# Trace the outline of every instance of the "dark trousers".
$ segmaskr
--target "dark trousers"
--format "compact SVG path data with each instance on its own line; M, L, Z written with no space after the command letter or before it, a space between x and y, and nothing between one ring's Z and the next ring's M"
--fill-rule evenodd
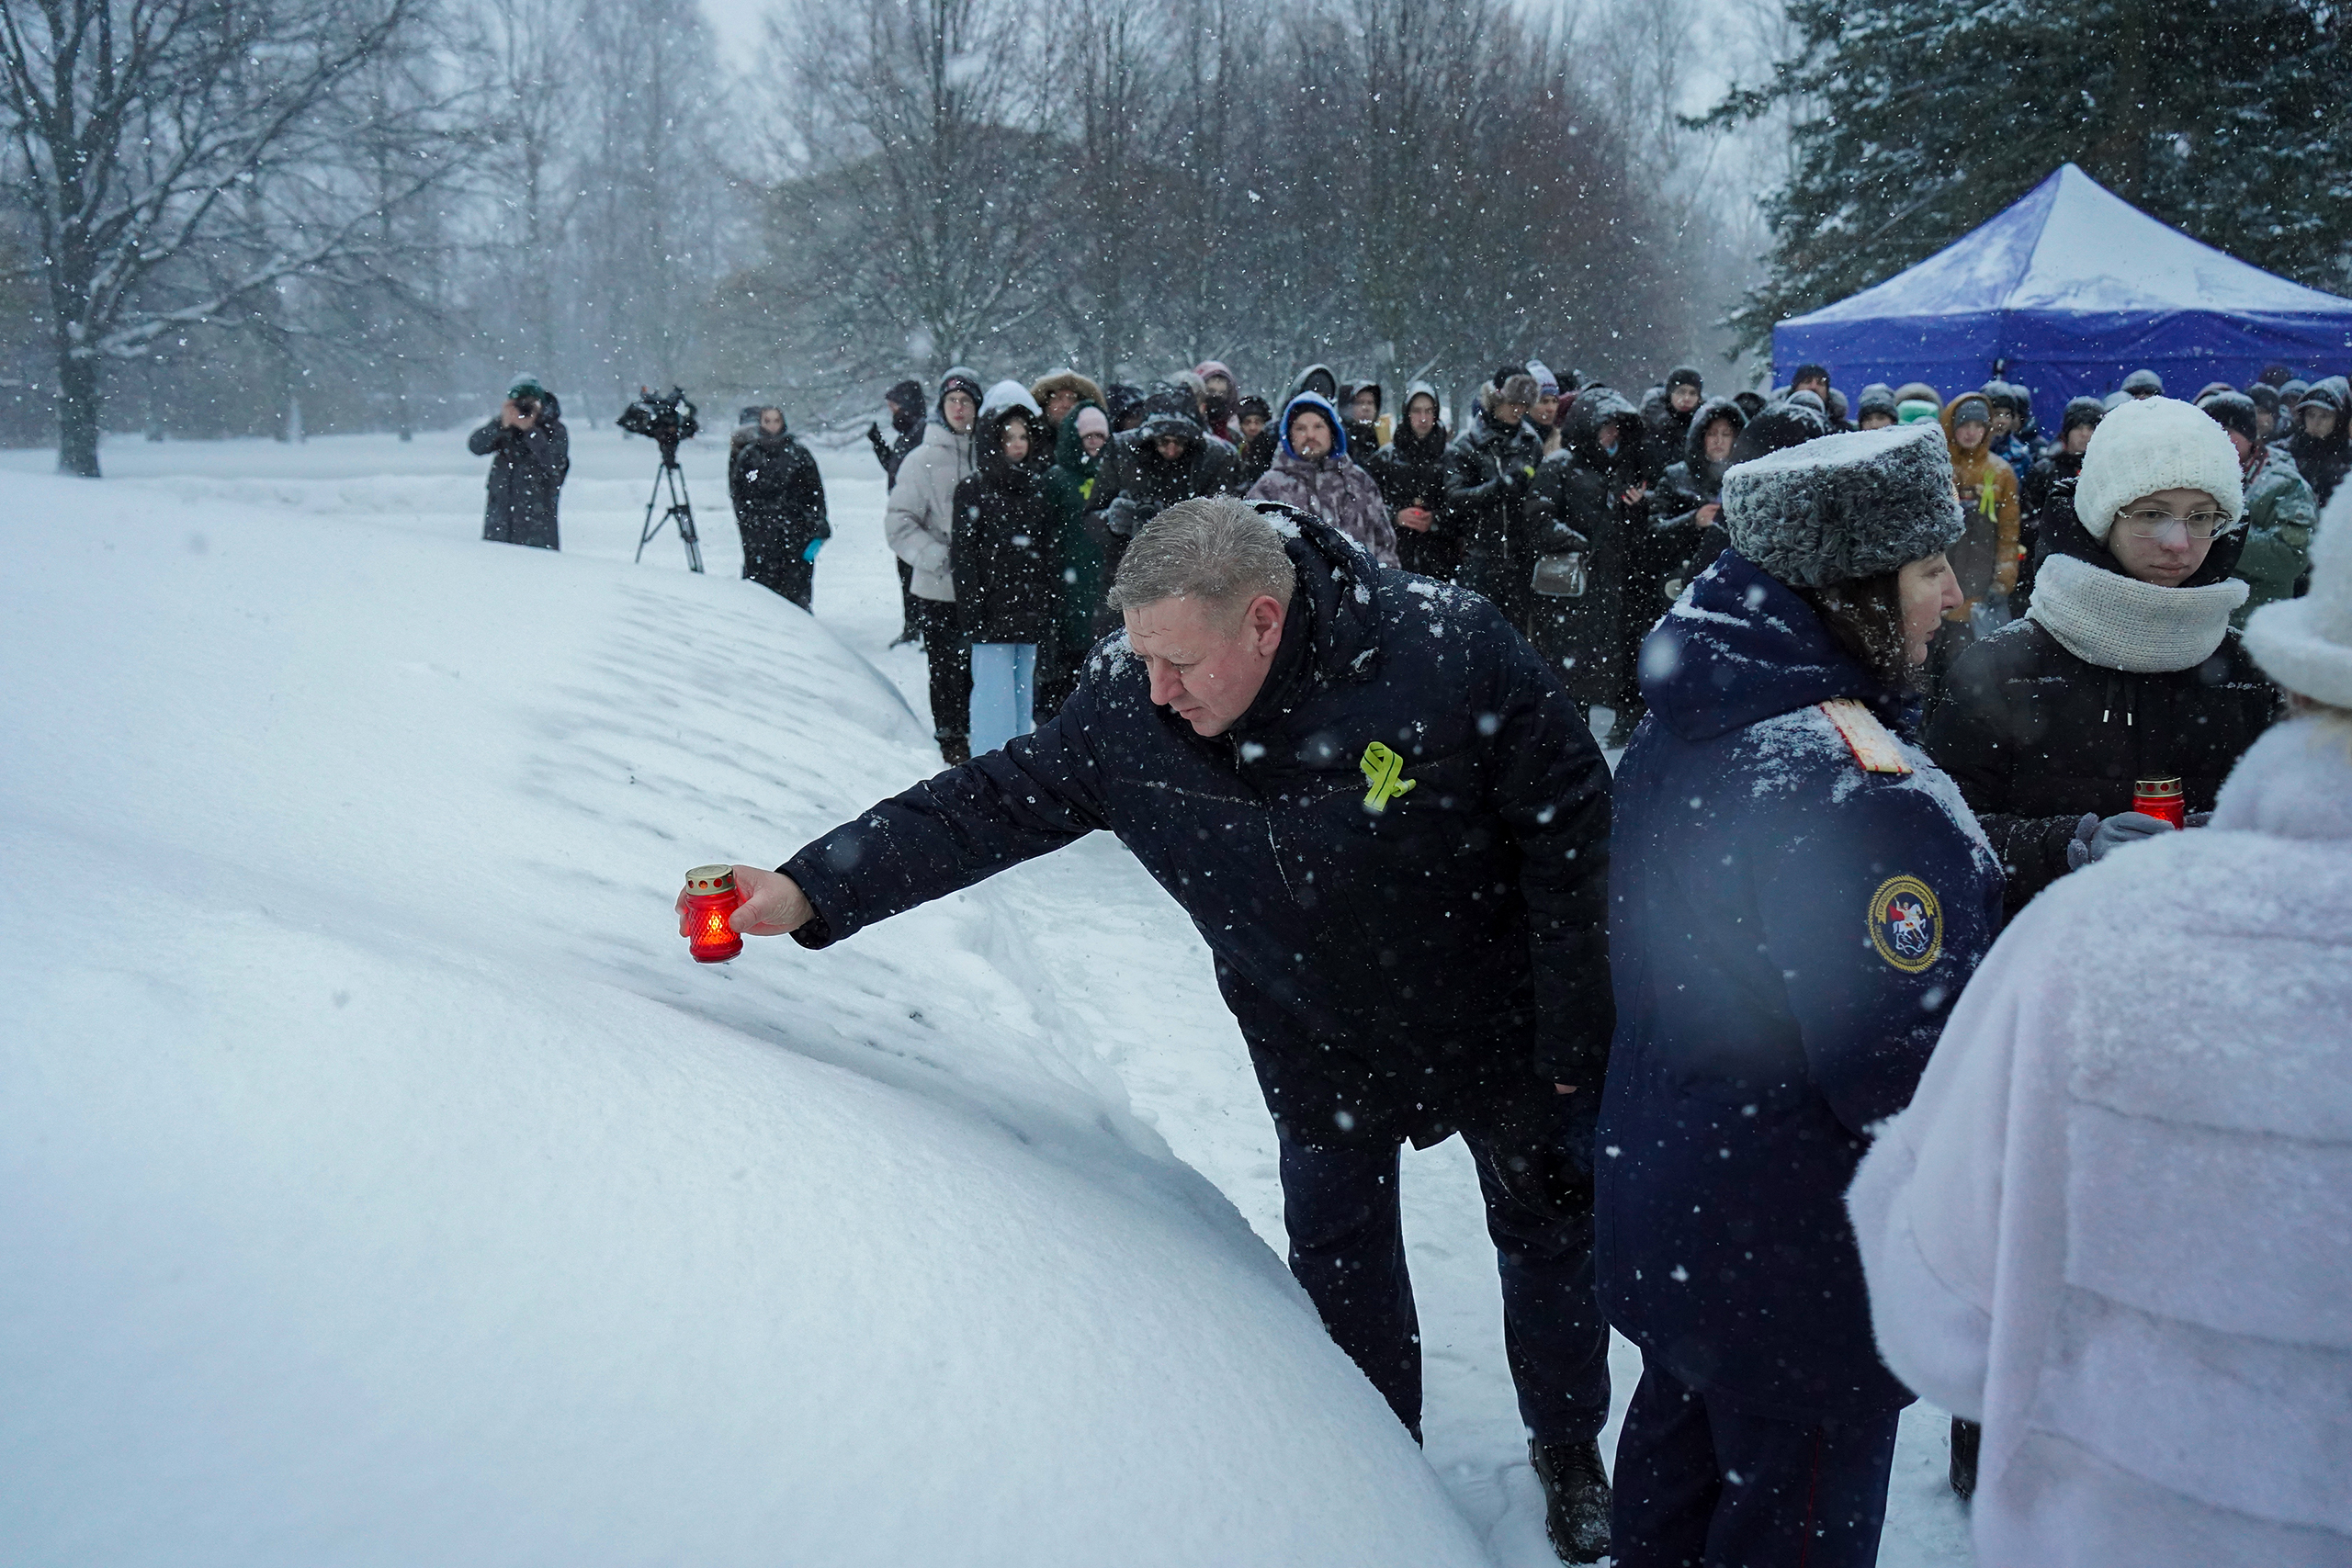
M937 737L967 735L972 682L969 645L961 635L956 604L918 597L913 599L930 674L930 700Z
M922 602L912 592L912 567L900 558L895 562L899 581L902 604L902 624L901 639L911 639L921 634L922 621L919 607Z
M1315 1303L1326 1327L1416 1435L1420 1431L1421 1353L1398 1206L1399 1147L1317 1148L1282 1139L1280 1163L1291 1269ZM1609 1410L1608 1330L1595 1294L1590 1202L1549 1215L1509 1194L1492 1174L1496 1157L1509 1157L1493 1138L1464 1134L1478 1169L1490 1235L1498 1249L1507 1350L1524 1425L1537 1439L1548 1443L1592 1439L1605 1425Z
M1871 1568L1877 1559L1900 1413L1850 1419L1801 1421L1763 1415L1681 1382L1645 1352L1645 1368L1620 1435L1613 1474L1612 1549L1617 1568Z

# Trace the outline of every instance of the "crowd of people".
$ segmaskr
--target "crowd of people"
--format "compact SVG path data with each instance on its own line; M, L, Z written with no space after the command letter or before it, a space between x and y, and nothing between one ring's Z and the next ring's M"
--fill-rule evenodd
M1317 515L1387 564L1479 592L1554 666L1577 708L1609 713L1608 746L1623 746L1644 712L1636 650L1654 622L1725 546L1719 494L1730 467L1825 434L1932 423L1941 429L1969 526L1951 556L1964 595L1930 649L1931 684L1940 697L1973 642L2028 612L2045 557L2076 555L2065 517L2085 447L2115 405L2163 393L2153 372L2135 372L2108 399L2076 398L2045 440L2026 389L1998 380L1949 397L1922 383L1868 385L1850 401L1821 366L1800 367L1786 388L1710 398L1699 370L1679 367L1636 399L1532 362L1498 368L1454 431L1434 387L1413 382L1393 413L1377 382L1343 382L1327 365L1307 366L1274 400L1242 392L1226 366L1212 360L1145 389L1057 370L1025 386L954 367L930 391L908 379L887 395L893 434L866 433L891 487L888 531L900 570L908 639L926 649L939 746L956 762L1051 716L1074 687L1080 660L1112 624L1105 592L1127 541L1169 504L1219 493L1283 502ZM2239 450L2248 508L2239 541L2209 573L2245 581L2251 591L2233 619L2300 591L2318 511L2352 466L2352 399L2342 376L2305 383L2279 369L2245 391L2213 383L2194 400ZM2000 680L1977 662L1965 681Z
M739 866L738 930L817 948L1096 830L1114 832L1193 920L1248 1047L1276 1131L1290 1265L1332 1335L1418 1438L1421 1358L1396 1200L1400 1147L1462 1134L1476 1162L1501 1273L1508 1354L1557 1554L1635 1567L1875 1560L1900 1411L1924 1393L1952 1413L1951 1485L1973 1503L1984 1562L2352 1562L2352 1514L2335 1466L2352 1404L2352 510L2343 377L2168 396L2151 372L2071 405L2045 440L2024 389L1871 385L1849 400L1811 365L1773 393L1716 398L1685 367L1634 398L1532 363L1502 367L1453 432L1433 389L1345 384L1318 365L1265 400L1212 363L1143 391L1058 371L1025 387L962 370L894 389L888 528L928 658L945 770L766 868ZM1611 1325L1639 1346L1644 1368L1611 1466L1600 1456Z

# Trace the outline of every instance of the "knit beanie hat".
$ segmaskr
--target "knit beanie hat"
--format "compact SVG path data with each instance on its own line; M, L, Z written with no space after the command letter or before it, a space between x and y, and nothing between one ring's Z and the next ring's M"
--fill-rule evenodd
M2221 426L2189 403L2158 396L2127 400L2109 411L2098 425L2085 452L2075 499L2076 515L2091 536L2104 543L2119 510L2141 497L2171 488L2205 491L2233 520L2244 513L2244 501L2238 457Z
M1956 496L1951 465L1939 428L1900 427L1827 435L1731 467L1723 478L1723 519L1734 549L1784 582L1811 589L1879 575L1941 552L1961 537L1966 525Z
M1100 407L1090 404L1080 409L1075 415L1074 433L1081 438L1091 434L1110 434L1108 417Z
M972 399L977 409L983 398L983 389L977 374L967 367L951 367L941 378L936 406L944 410L944 398L954 391L962 390Z
M1898 404L1893 388L1884 382L1868 384L1860 391L1858 411L1862 414L1876 412L1891 417L1898 417Z
M2311 586L2306 596L2272 603L2254 611L2244 634L2245 646L2266 673L2284 690L2335 707L2352 708L2352 484L2338 486L2310 546Z
M1703 380L1701 373L1696 367L1682 366L1675 368L1670 372L1664 384L1669 393L1676 386L1686 385L1703 391Z
M2097 427L2105 416L2105 406L2100 399L2089 396L2078 396L2069 400L2063 412L2061 423L2061 438L2078 426Z
M985 418L1002 410L1018 407L1034 415L1043 412L1027 389L1016 380L1005 379L989 388L980 406L980 416Z
M2164 392L2164 384L2161 378L2151 369L2142 368L2130 373L2124 379L2120 389L2135 397L2162 396Z
M535 375L526 374L517 377L511 384L506 396L511 400L528 398L543 400L546 395L543 386Z
M1559 379L1542 361L1529 360L1526 372L1534 378L1538 385L1539 394L1557 397L1562 393Z
M1898 419L1904 426L1938 421L1940 411L1940 404L1922 399L1906 399L1898 403L1896 410Z

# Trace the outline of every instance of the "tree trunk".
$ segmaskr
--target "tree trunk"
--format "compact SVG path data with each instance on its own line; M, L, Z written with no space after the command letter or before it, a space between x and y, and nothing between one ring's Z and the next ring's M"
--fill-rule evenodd
M58 389L55 401L59 435L57 472L73 477L99 478L100 472L97 451L101 414L100 366L96 356L74 356L67 342L60 346Z

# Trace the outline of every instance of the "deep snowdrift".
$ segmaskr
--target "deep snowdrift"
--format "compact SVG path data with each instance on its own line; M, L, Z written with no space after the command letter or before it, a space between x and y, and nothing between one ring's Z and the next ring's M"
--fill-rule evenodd
M1023 935L985 887L889 923L825 962L692 965L666 912L683 869L716 858L769 858L930 766L923 731L888 685L812 620L742 581L474 544L469 522L424 526L372 482L345 480L340 517L249 509L211 485L70 481L10 472L0 609L0 1537L21 1563L1475 1562L1482 1552L1416 1451L1232 1206L1130 1113L1110 1069L1056 1028L1022 976Z

